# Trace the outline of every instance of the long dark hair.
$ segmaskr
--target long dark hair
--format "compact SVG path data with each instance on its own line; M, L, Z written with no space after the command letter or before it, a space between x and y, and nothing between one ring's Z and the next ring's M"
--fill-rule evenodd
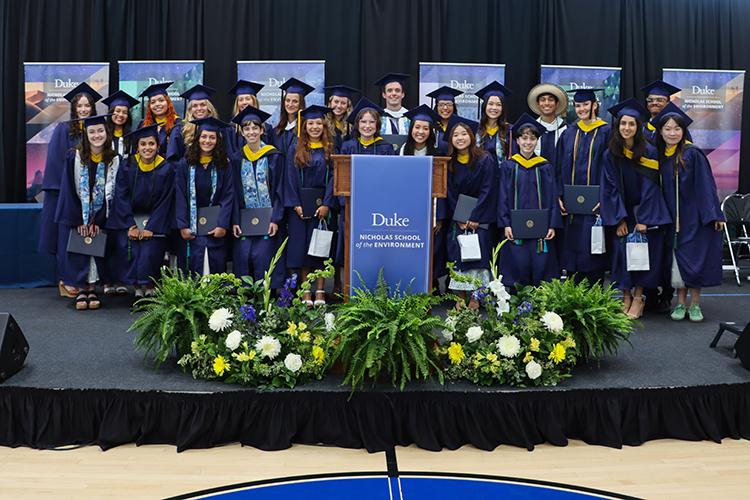
M290 93L284 93L281 100L280 107L280 114L279 121L275 129L277 134L280 134L284 132L289 122L288 114L285 108L285 97ZM304 95L295 93L291 93L294 94L299 95L300 99L299 104L299 111L306 109L305 97Z
M83 165L87 165L91 164L91 144L86 133L84 128L82 135L82 139L80 143L77 147ZM102 160L105 165L110 165L112 161L117 155L117 154L112 147L112 138L111 133L105 125L106 137L102 152Z
M682 130L683 134L681 139L676 148L675 157L677 159L677 163L680 167L684 167L684 161L683 157L686 146L687 126L680 115L674 114L676 115L670 115L667 119L673 119ZM666 159L665 152L667 146L661 134L663 126L657 127L656 140L656 145L660 159L660 163Z
M506 107L504 98L497 96L500 99L502 110L500 115L497 119L497 124L498 128L497 137L500 141L503 147L503 151L507 152L509 151L507 141L509 126L507 119ZM481 108L481 115L479 123L478 134L481 142L483 145L488 136L486 129L489 118L487 115L486 110L489 99L489 97L483 101Z
M125 137L128 135L131 130L132 126L132 110L128 106L128 117L125 123L122 127L122 137L120 138L123 142L123 151L129 151L130 149L129 139ZM111 106L108 110L109 115L106 121L106 126L110 137L113 138L114 136L115 125L112 120L112 116L116 107L117 106Z
M71 101L70 106L70 111L69 134L74 137L77 137L82 134L82 130L81 123L77 114L76 109L78 104L82 98L86 98L91 106L91 112L89 116L94 116L96 112L95 104L89 95L83 92L82 92L75 95Z
M410 156L414 155L416 143L412 135L413 128L417 120L413 120L410 125L406 142L405 143L403 152L405 156ZM430 132L426 140L427 154L429 156L435 156L438 151L436 144L436 135L433 124L429 128Z
M614 121L608 147L611 155L617 158L624 158L623 149L625 146L625 141L622 137L619 130L621 119L623 117L617 117ZM633 154L633 161L638 163L645 153L646 149L646 142L645 135L643 131L643 122L639 117L635 117L636 125L636 133L633 139L633 146L631 150Z
M458 152L454 147L452 143L452 137L453 133L457 127L461 127L468 132L470 139L470 143L468 149L469 157L468 168L473 168L477 160L488 154L484 150L476 146L476 140L475 135L469 126L465 123L459 122L450 129L446 131L448 146L448 154L452 159L449 165L449 170L454 173L455 169L455 163L457 162Z
M226 167L228 163L228 158L221 131L217 131L217 142L212 154L212 162L215 167L220 168ZM201 152L199 144L200 133L197 139L192 142L187 148L185 156L188 165L198 165L200 162Z

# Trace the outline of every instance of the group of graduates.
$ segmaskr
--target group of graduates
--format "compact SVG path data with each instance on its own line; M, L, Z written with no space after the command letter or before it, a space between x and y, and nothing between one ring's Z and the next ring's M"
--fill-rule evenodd
M272 275L272 286L279 289L290 270L299 271L302 279L323 266L324 258L307 254L314 229L324 225L338 232L329 255L340 268L344 260L344 198L334 196L332 154L450 156L447 197L436 203L433 254L433 283L447 274L447 262L456 263L448 287L472 307L479 307L473 290L490 281L489 262L494 245L505 239L500 261L504 285L532 285L567 274L570 279L603 282L606 270L623 293L623 309L632 319L642 316L647 296L656 308L669 310L675 288L678 296L671 319L701 321L700 288L720 285L723 217L710 166L703 152L689 141L690 118L669 100L679 89L659 80L645 87L646 106L631 98L610 109L612 125L602 120L595 88L573 92L577 122L565 124L569 95L558 86L544 83L533 87L526 100L538 119L525 113L513 124L508 123L506 101L511 91L497 81L476 92L480 103L479 122L458 116L455 99L462 92L445 86L428 94L434 104L407 110L403 106L405 74L390 73L378 81L386 109L362 97L354 104L355 89L341 85L327 87L327 106L305 105L305 98L314 88L292 77L283 84L278 125L267 124L270 115L259 109L257 95L263 85L241 79L230 91L236 98L231 124L220 121L211 100L214 90L198 84L181 95L186 101L184 118L179 117L166 90L172 83L152 84L139 96L147 100L144 119L133 128L130 110L140 101L119 90L101 101L109 107L106 115L96 115L95 105L102 97L84 83L65 96L71 103L71 121L58 125L50 143L43 185L44 197L40 251L56 254L61 294L73 298L77 310L100 308L95 286L103 283L105 295L129 293L126 285L134 287L136 297L151 295L166 254L179 267L200 274L224 272L231 260L233 273L261 279L285 237L289 242ZM530 209L545 212L547 232L536 239L514 238L513 212ZM599 199L589 213L576 213L565 206L566 191L577 186L595 187ZM104 231L107 236L104 258L68 251L68 241L76 235L92 240ZM648 241L648 270L628 271L627 243ZM246 210L265 209L271 216L263 233L243 234ZM476 233L482 258L463 261L459 235ZM327 303L322 278L304 299L309 308ZM461 195L476 200L466 220L453 220ZM313 212L305 213L302 193L313 188L322 194ZM592 253L592 235L600 225L603 236L602 251ZM210 206L214 217L208 231L199 229ZM388 136L407 136L402 146L393 146Z

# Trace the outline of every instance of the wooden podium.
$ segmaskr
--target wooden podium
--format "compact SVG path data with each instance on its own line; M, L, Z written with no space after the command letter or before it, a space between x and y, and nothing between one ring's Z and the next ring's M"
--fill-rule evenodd
M350 198L351 194L351 155L332 155L334 166L334 195ZM432 168L432 205L434 214L435 198L445 198L447 194L447 168L451 157L433 157ZM344 212L344 228L340 227L338 238L342 237L342 228L344 237L344 270L343 293L346 301L350 294L350 271L351 261L349 241L351 232L350 223L350 204L347 199ZM432 253L430 253L430 280L432 275ZM431 249L434 242L434 233L430 231ZM434 230L434 218L432 224Z

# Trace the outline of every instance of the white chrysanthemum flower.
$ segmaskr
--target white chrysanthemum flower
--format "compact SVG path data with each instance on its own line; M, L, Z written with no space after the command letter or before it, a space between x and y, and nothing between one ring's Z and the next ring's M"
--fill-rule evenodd
M225 341L226 347L232 351L236 350L239 346L241 342L242 338L242 333L237 330L233 330L227 337Z
M261 337L256 343L255 346L256 351L258 351L262 357L266 357L270 359L274 359L280 353L281 349L281 345L279 341L275 337L266 335Z
M484 332L480 326L473 326L468 329L466 334L468 343L472 343L480 339Z
M226 308L219 308L210 315L209 321L209 325L210 329L216 332L219 332L224 330L231 326L231 320L233 316L232 312Z
M446 317L445 322L446 327L452 330L456 328L455 327L457 321L457 317L455 316L450 316L450 315Z
M563 320L557 313L550 311L543 313L541 319L542 323L546 326L549 331L557 333L563 331Z
M444 329L443 331L442 329L442 336L445 342L449 342L453 341L454 337L454 335L453 330L448 329Z
M327 332L329 332L333 330L335 325L335 318L334 314L329 312L324 315L325 328Z
M298 371L302 366L302 360L300 355L293 353L289 353L284 360L284 364L287 369L294 373Z
M510 304L506 300L502 300L498 299L498 304L497 302L496 308L497 316L499 317L504 313L508 313L510 310Z
M532 380L534 380L541 376L542 370L542 366L538 363L533 360L526 364L525 370L528 376Z
M512 358L519 354L521 350L521 345L519 340L516 336L510 335L504 335L497 341L496 345L499 353L503 356L507 358Z

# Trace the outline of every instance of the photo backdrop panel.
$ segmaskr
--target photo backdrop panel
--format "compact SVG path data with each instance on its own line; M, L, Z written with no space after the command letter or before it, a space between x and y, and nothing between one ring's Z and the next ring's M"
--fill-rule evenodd
M599 117L610 123L612 119L606 110L620 102L620 90L621 68L614 67L571 66L549 65L541 65L540 82L557 84L567 91L589 88L602 88L602 92L596 92L600 103ZM567 119L568 123L574 123L577 119L575 112L572 98L570 98Z
M474 120L478 120L478 98L473 94L494 80L505 84L505 64L473 64L420 62L419 86L420 104L431 105L431 100L427 94L443 86L447 86L465 92L456 98L457 111L460 116Z

